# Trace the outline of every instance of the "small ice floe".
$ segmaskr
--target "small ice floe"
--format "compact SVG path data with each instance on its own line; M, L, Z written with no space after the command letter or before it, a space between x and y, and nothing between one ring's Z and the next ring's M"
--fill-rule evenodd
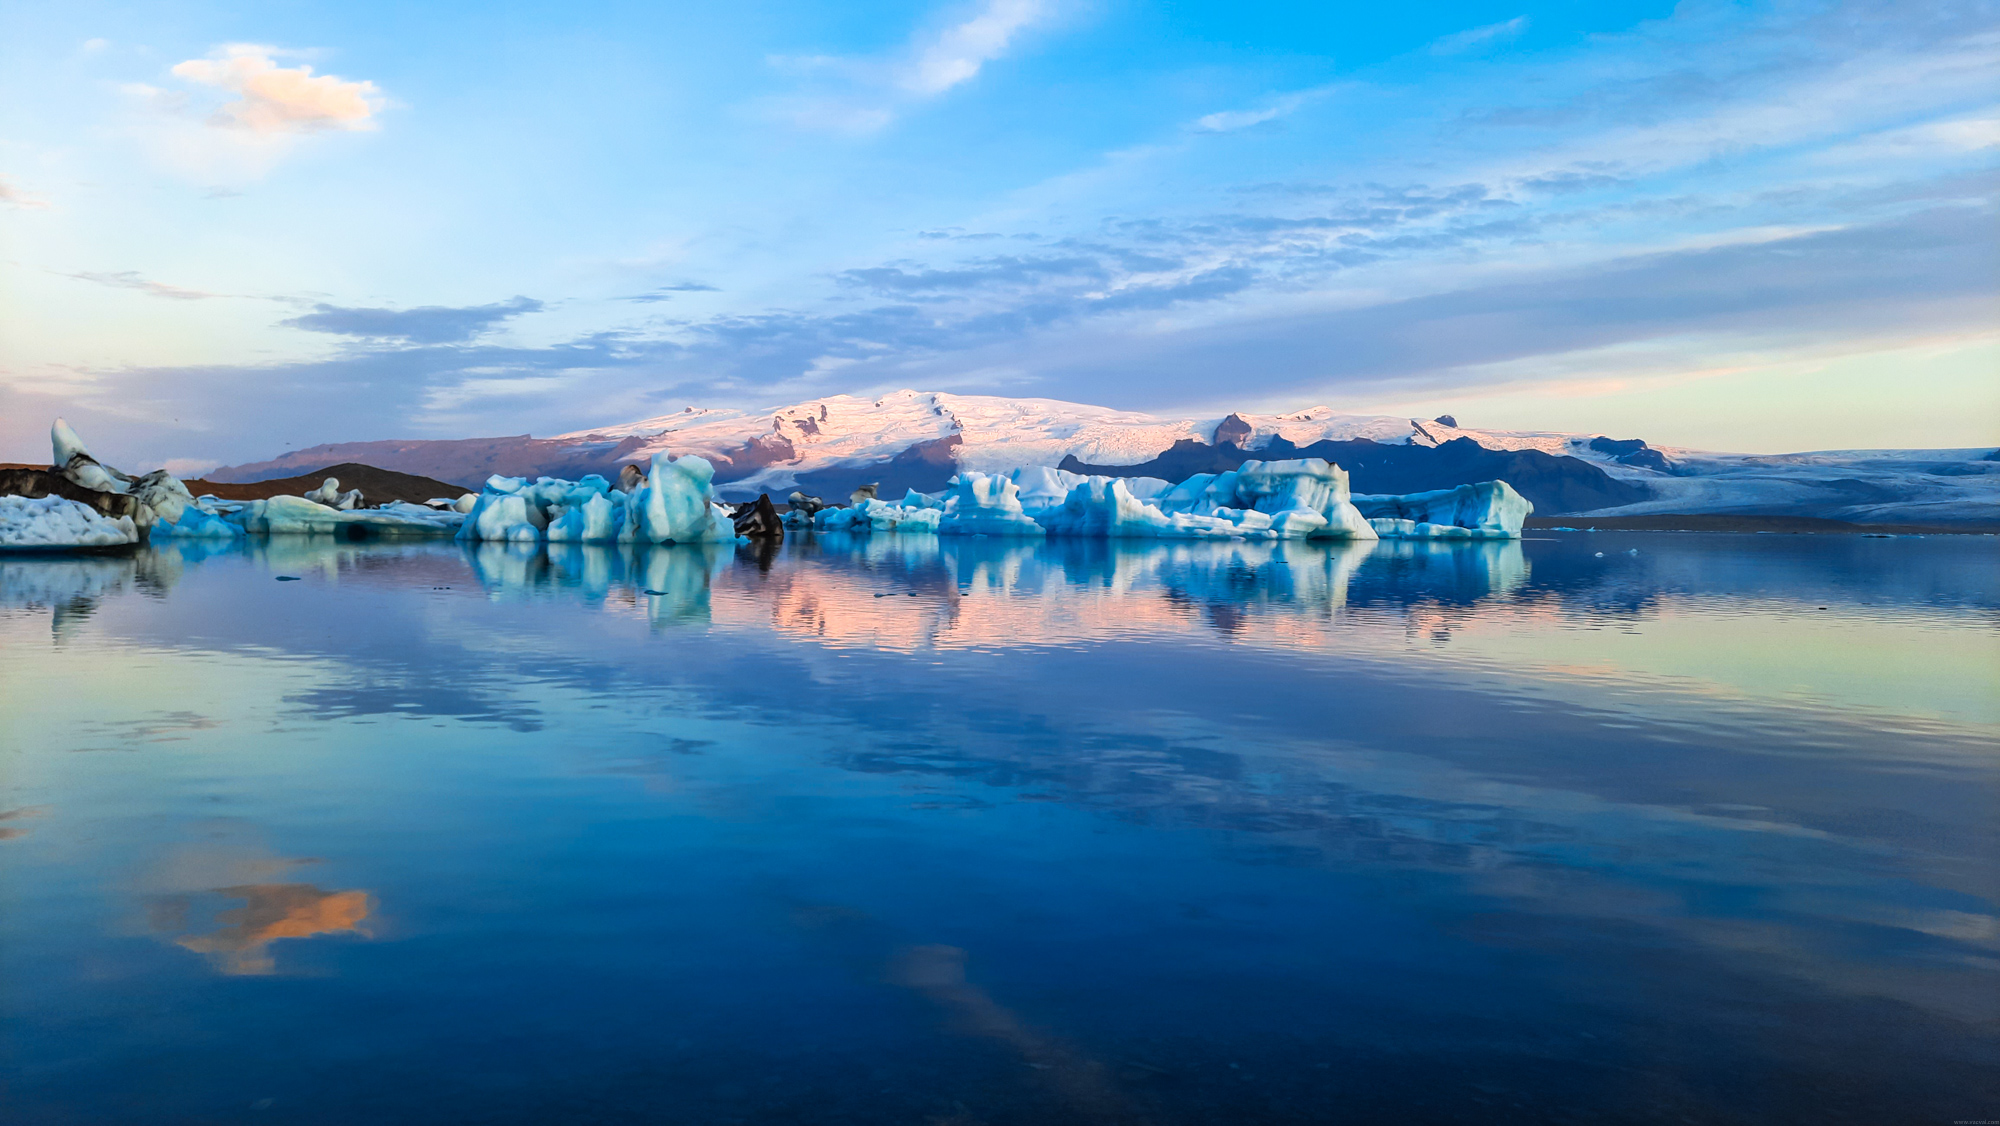
M11 495L0 497L0 547L19 549L42 549L76 547L106 547L137 543L142 535L131 516L109 517L80 502L58 496L28 497Z

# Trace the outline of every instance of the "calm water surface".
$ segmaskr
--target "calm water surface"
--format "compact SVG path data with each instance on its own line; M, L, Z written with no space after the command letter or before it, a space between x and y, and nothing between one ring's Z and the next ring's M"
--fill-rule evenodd
M1991 539L1592 534L1497 546L1131 546L883 536L716 550L349 545L291 537L241 549L165 548L124 559L0 561L0 1118L10 1123L1585 1123L1938 1123L2000 1118L2000 754L2000 550Z

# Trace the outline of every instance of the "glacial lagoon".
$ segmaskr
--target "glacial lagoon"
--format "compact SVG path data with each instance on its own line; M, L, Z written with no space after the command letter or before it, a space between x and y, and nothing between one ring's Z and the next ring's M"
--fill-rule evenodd
M1183 544L825 536L772 548L349 544L304 535L85 558L0 557L0 1117L11 1123L1454 1123L1951 1123L2000 1113L2000 645L2000 551L1989 537L1557 534L1504 543Z

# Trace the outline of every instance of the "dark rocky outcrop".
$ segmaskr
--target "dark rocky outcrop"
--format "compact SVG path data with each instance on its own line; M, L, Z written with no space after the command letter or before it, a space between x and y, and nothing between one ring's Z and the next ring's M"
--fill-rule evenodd
M616 441L581 443L541 439L524 436L454 440L401 440L325 444L291 452L269 461L219 468L206 474L209 483L251 483L303 475L322 466L356 464L445 481L482 481L491 474L528 477L549 476L574 480L592 472L611 477L648 439L635 437Z
M1246 451L1232 443L1209 444L1186 438L1150 462L1125 466L1095 466L1067 457L1059 468L1081 474L1127 477L1156 477L1178 482L1197 473L1218 473L1237 468L1245 461L1321 457L1348 470L1354 493L1411 493L1491 480L1505 480L1546 515L1632 504L1650 497L1643 485L1615 479L1598 467L1580 459L1531 451L1490 451L1469 438L1454 439L1435 447L1382 444L1363 439L1315 442L1302 448L1279 436L1257 451Z
M360 491L370 505L401 501L418 505L439 497L457 498L464 493L479 490L446 481L354 463L343 463L326 466L298 476L243 483L197 479L183 482L194 495L210 494L225 500L252 500L284 495L305 496L319 489L328 477L336 478L344 486Z
M1217 444L1228 443L1240 446L1254 434L1254 428L1238 414L1232 413L1218 424L1212 440Z
M1599 436L1591 439L1589 446L1592 450L1613 455L1613 459L1623 464L1672 473L1674 466L1660 451L1649 448L1646 442L1638 439L1618 440Z
M963 437L955 433L938 438L916 443L889 459L856 466L835 467L797 474L798 488L808 493L838 496L848 494L859 485L875 483L882 494L897 498L909 489L924 492L934 492L945 488L950 479L960 471L955 457Z

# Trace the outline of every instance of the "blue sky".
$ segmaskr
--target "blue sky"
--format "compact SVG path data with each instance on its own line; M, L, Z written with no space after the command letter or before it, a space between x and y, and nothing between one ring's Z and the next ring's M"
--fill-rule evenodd
M897 388L1046 396L1177 414L1304 407L1456 416L1466 425L1599 431L1703 448L1758 450L2000 443L2000 277L1993 204L2000 139L2000 11L1993 4L1449 3L1395 6L977 0L971 4L109 4L13 5L0 29L0 458L43 458L48 418L63 412L105 457L130 467L246 460L321 441L556 432L700 405L754 406Z

